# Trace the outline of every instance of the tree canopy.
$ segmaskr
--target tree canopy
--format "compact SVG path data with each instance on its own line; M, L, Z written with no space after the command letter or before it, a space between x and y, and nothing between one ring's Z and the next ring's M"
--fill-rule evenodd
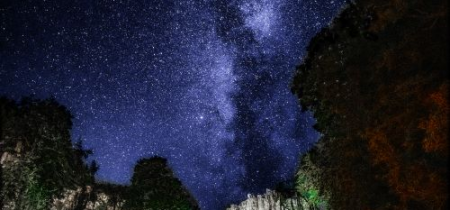
M198 209L198 206L195 200L183 186L180 180L175 177L172 171L169 167L166 159L156 156L149 158L139 160L135 166L130 188L125 199L124 209L136 210L155 209L166 209L189 210Z
M298 69L291 89L299 98L303 108L314 112L317 122L314 127L323 134L317 146L304 157L303 167L299 171L300 177L309 176L322 195L329 198L331 207L335 209L448 209L448 117L449 111L448 102L448 2L436 0L427 1L421 0L408 1L404 0L387 1L361 0L349 4L328 28L323 29L311 42L308 48L308 55Z

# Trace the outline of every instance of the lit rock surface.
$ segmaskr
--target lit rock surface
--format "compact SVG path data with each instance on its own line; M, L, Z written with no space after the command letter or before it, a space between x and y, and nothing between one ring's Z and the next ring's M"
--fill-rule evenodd
M96 209L109 210L121 210L124 200L117 196L107 194L98 190L93 189L91 186L86 186L85 188L79 187L76 189L68 189L64 191L60 198L54 198L52 203L49 210L92 210ZM21 144L18 144L13 152L3 152L0 156L0 166L2 170L7 170L11 168L17 167L22 162L20 152L21 148ZM0 207L3 210L13 210L17 209L17 198L16 200L2 201Z
M300 207L300 201L296 198L280 199L283 197L278 193L267 189L265 194L256 196L252 195L248 195L248 199L242 202L238 205L233 205L226 210L278 210L299 209L304 209Z
M79 187L75 190L66 190L62 198L55 198L52 205L51 210L72 210L77 209L92 210L96 209L115 210L121 210L124 201L120 199L112 199L111 196L106 194L102 192L93 192L91 186L86 186L85 190Z

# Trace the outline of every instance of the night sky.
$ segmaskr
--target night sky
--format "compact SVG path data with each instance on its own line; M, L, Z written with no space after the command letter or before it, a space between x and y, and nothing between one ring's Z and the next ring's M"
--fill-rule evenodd
M94 150L93 158L101 165L97 179L124 184L128 183L135 163L139 158L157 155L167 158L176 174L199 201L202 209L213 210L244 199L247 193L259 193L294 175L300 154L312 146L319 136L311 127L315 123L310 113L301 113L297 99L290 91L289 85L297 64L301 62L309 39L331 20L341 7L343 0L193 0L187 1L177 0L77 0L0 0L0 94L18 100L24 96L43 98L53 96L75 115L72 136L74 141L81 137L86 147Z

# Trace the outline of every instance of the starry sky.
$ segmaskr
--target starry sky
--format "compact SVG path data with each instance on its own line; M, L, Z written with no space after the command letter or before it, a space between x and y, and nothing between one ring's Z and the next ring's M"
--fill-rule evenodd
M299 104L289 87L295 68L301 61L309 40L336 15L343 4L343 0L108 0L0 0L0 94L18 100L26 95L41 98L54 97L75 115L72 133L73 141L82 138L86 147L94 150L93 158L101 165L97 179L124 184L128 183L135 163L140 158L158 155L167 158L175 173L198 200L202 209L213 210L245 199L248 193L260 193L295 174L300 154L312 146L319 136L312 128L314 121L310 113L300 113Z

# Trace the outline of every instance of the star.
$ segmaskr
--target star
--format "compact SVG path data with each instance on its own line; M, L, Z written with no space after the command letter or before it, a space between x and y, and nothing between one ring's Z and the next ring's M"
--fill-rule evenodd
M310 113L301 113L297 99L290 91L289 87L295 67L300 62L310 38L329 22L342 6L343 1L252 0L232 1L222 0L200 1L141 0L129 1L89 1L49 0L41 2L4 0L0 6L0 94L18 100L25 96L44 98L53 96L74 114L72 136L73 141L82 138L86 147L94 150L93 158L100 164L97 180L128 184L134 165L139 158L157 155L166 158L176 174L197 199L204 210L219 209L245 199L247 194L257 194L294 175L300 155L313 145L320 135L312 129L314 121Z

